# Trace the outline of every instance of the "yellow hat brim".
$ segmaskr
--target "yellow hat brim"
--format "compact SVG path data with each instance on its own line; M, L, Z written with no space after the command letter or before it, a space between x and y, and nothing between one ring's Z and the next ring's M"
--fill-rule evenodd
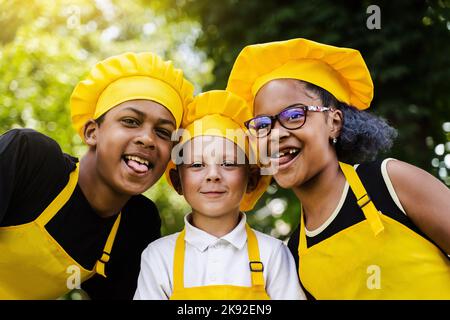
M155 78L140 76L131 76L133 77L122 78L113 82L103 91L98 100L94 115L94 119L96 119L114 107L126 101L142 99L156 102L167 108L175 118L177 128L180 126L183 113L183 106L179 94L169 85L165 82Z

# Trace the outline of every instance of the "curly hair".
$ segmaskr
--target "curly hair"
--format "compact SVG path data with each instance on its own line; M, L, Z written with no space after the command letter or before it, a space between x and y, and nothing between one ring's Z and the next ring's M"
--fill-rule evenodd
M374 160L378 153L387 151L392 147L394 139L397 137L397 130L390 126L385 119L365 111L361 111L354 107L338 101L331 93L324 89L308 82L300 81L304 83L307 89L317 94L325 107L333 106L343 112L343 125L341 129L341 133L335 146L337 155L339 160L351 164Z

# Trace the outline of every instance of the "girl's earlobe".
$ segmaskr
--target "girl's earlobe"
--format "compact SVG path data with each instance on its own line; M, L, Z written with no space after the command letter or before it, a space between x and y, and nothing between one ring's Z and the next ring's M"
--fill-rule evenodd
M333 141L332 139L333 144L335 144L334 139L340 135L343 124L343 114L341 110L337 109L333 109L330 116L331 120L331 137L333 137Z

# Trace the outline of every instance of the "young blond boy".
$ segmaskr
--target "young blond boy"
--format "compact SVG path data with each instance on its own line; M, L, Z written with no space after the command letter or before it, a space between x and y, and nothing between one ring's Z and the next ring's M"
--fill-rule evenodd
M181 139L182 161L174 168L169 168L166 173L177 192L183 194L193 211L185 217L185 227L183 231L162 238L150 244L143 252L140 272L135 299L213 299L217 300L300 299L305 298L297 277L294 261L286 246L279 240L254 230L247 225L245 211L251 210L270 182L270 176L259 176L259 167L250 165L251 154L248 141L245 134L244 121L252 117L248 107L242 99L228 92L216 90L201 94L194 99L185 112L182 124L184 131Z

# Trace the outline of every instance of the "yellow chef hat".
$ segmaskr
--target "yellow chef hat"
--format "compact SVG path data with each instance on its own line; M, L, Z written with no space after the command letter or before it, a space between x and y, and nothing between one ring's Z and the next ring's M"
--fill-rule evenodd
M86 79L78 83L73 92L70 99L71 116L73 125L78 134L83 138L83 127L89 119L96 119L112 108L123 102L136 99L143 99L155 101L168 109L175 117L177 129L181 122L184 107L191 101L194 88L192 84L184 78L182 70L174 68L172 62L163 60L158 56L150 52L136 53L130 52L110 57L96 64L91 70Z
M336 47L315 42L310 40L298 38L285 41L273 42L246 46L239 54L234 64L228 81L227 90L240 96L246 100L253 110L253 101L259 89L271 80L289 78L306 81L323 88L335 96L337 100L353 106L361 110L367 109L373 97L373 83L367 67L359 51L354 49Z
M249 159L254 159L250 153L255 151L250 145L244 122L252 117L250 110L244 100L230 92L223 90L213 90L197 95L185 110L181 127L181 133L180 144L183 144L192 139L198 136L216 136L223 137L230 140L240 147L246 154ZM251 210L270 184L271 176L261 176L255 189L251 192L245 193L239 209L245 211ZM170 170L175 168L174 162L170 161L165 174L168 183L172 185L169 174Z

